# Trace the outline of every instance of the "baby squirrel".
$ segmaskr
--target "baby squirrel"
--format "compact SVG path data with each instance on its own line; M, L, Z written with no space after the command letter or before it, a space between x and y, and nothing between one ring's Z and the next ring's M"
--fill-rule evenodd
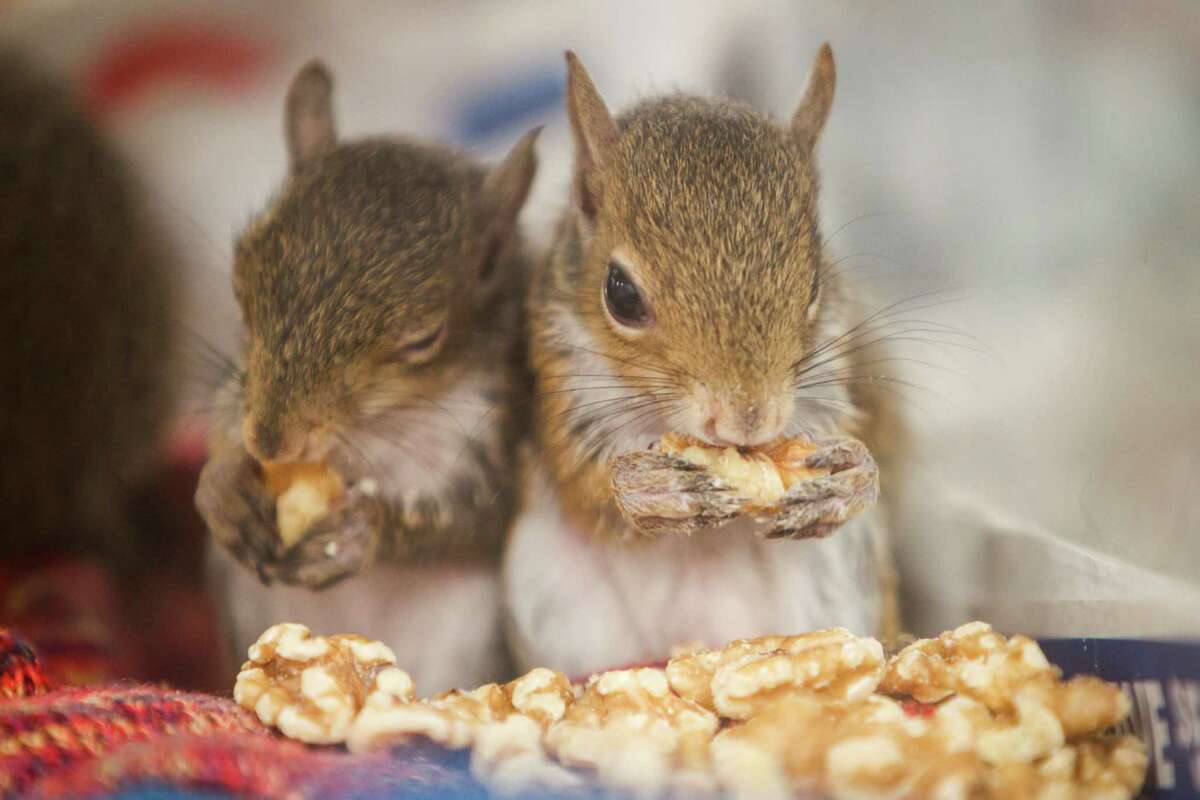
M883 515L872 507L877 495L877 463L851 432L869 435L888 415L849 378L865 375L853 332L858 305L827 260L818 223L818 178L813 153L831 108L836 77L832 50L825 44L789 126L780 125L736 102L676 95L643 101L614 120L579 59L568 52L567 108L576 154L571 208L562 221L550 257L533 276L529 297L530 361L536 376L535 421L539 453L529 506L514 528L504 567L509 632L518 659L579 674L602 667L663 657L674 645L699 639L710 645L735 638L843 625L865 635L890 625L894 595ZM797 434L821 445L808 462L833 474L800 484L766 521L741 516L733 493L681 461L646 448L672 430L718 445L755 446ZM612 471L614 457L638 451L630 472ZM643 519L625 519L617 507L640 509Z
M501 678L497 562L518 498L517 448L528 407L520 330L527 267L517 221L536 169L534 130L522 138L499 165L489 170L450 148L399 137L338 141L332 109L332 76L316 60L301 68L288 91L284 116L291 171L279 194L236 240L233 285L248 336L243 370L220 389L207 462L195 497L217 543L246 569L224 569L235 639L242 649L271 623L298 621L327 633L349 629L389 643L425 692ZM348 484L344 497L291 548L282 543L275 523L275 500L264 484L262 462L328 462Z
M20 53L0 51L0 334L0 369L6 386L0 396L0 415L5 425L0 490L0 564L32 551L87 551L126 574L139 568L141 541L134 531L130 500L150 477L157 445L172 406L171 358L175 341L172 308L177 289L164 236L142 200L139 186L115 147L76 102L70 91Z

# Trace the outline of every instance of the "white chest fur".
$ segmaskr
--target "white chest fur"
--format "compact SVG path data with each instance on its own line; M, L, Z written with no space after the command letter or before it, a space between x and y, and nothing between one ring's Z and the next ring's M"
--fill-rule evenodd
M326 590L316 592L297 587L263 586L252 573L229 559L224 552L214 547L211 556L217 585L226 601L228 620L239 658L264 630L279 622L299 622L321 635L353 633L382 641L395 651L399 665L411 674L421 696L457 687L470 687L505 678L508 667L500 626L499 580L494 567L465 564L380 565Z
M664 658L673 645L697 640L712 646L736 638L778 633L791 633L838 625L861 634L877 634L881 607L879 571L874 537L881 534L875 512L868 512L827 539L808 541L767 541L756 536L742 521L687 537L625 544L606 542L571 527L559 509L543 474L531 481L528 506L513 531L503 568L503 587L510 639L521 668L544 665L575 675L614 666Z

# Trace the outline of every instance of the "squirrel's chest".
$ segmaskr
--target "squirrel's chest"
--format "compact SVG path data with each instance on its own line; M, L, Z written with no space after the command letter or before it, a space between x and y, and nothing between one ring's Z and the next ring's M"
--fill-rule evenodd
M504 569L504 590L514 648L524 666L550 666L572 674L665 658L672 646L695 641L714 646L736 638L844 626L860 634L876 634L880 609L873 512L864 515L827 539L816 541L768 541L755 536L748 522L736 521L721 528L682 537L625 545L604 541L572 528L541 476L537 476L525 512L512 533Z
M319 634L353 633L382 641L395 651L399 664L412 675L422 695L506 678L507 665L501 638L498 577L493 565L469 562L410 565L384 563L323 591L280 585L263 586L253 574L231 560L223 551L215 548L210 552L210 567L216 585L227 600L225 612L237 655L241 656L266 628L280 622L300 622Z

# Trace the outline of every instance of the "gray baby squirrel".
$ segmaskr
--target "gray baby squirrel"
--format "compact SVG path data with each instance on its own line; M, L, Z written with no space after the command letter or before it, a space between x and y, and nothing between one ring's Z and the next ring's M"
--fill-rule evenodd
M517 220L535 173L535 130L523 137L498 166L488 169L448 147L396 136L339 141L335 129L330 72L315 60L300 70L287 95L284 121L291 171L280 192L237 239L232 283L247 333L243 370L221 389L196 501L217 543L244 568L227 571L230 611L240 648L276 621L300 621L324 634L352 630L391 644L425 691L503 677L493 659L500 650L496 569L500 548L517 506L520 477L516 454L528 406L521 328L527 266ZM276 500L264 481L263 466L281 462L327 462L346 483L345 494L292 545L283 543L276 522Z
M676 95L645 100L614 120L578 58L568 52L567 108L576 152L572 207L563 219L551 255L533 277L529 298L530 362L536 376L535 423L539 454L530 506L514 528L505 563L505 589L513 646L521 661L565 670L570 674L661 657L677 644L698 639L712 646L736 638L845 625L864 635L894 630L895 603L885 513L876 506L878 463L899 434L892 408L870 384L872 357L854 293L829 266L818 220L818 177L814 152L832 105L836 70L828 45L821 48L805 93L789 124L781 125L737 102ZM800 484L772 512L748 513L737 494L693 465L648 447L674 431L710 444L744 448L798 435L820 445L805 463L831 473Z
M0 51L0 270L0 369L6 385L0 396L0 416L5 426L0 487L0 560L8 562L22 552L80 550L99 556L124 573L139 569L139 548L129 500L151 475L157 446L172 405L171 359L176 338L172 311L177 289L166 242L141 195L141 189L116 148L83 110L67 88L20 52Z

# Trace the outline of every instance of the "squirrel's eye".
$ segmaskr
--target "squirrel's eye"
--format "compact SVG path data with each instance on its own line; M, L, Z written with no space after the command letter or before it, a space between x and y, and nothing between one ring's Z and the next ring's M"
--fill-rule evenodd
M609 312L619 324L630 327L644 327L651 322L652 318L639 290L627 273L616 261L610 261L604 289L604 301Z
M415 364L427 362L435 356L440 350L445 338L446 327L444 322L439 324L431 332L418 334L416 338L403 341L391 351L390 358L396 362L408 364Z

